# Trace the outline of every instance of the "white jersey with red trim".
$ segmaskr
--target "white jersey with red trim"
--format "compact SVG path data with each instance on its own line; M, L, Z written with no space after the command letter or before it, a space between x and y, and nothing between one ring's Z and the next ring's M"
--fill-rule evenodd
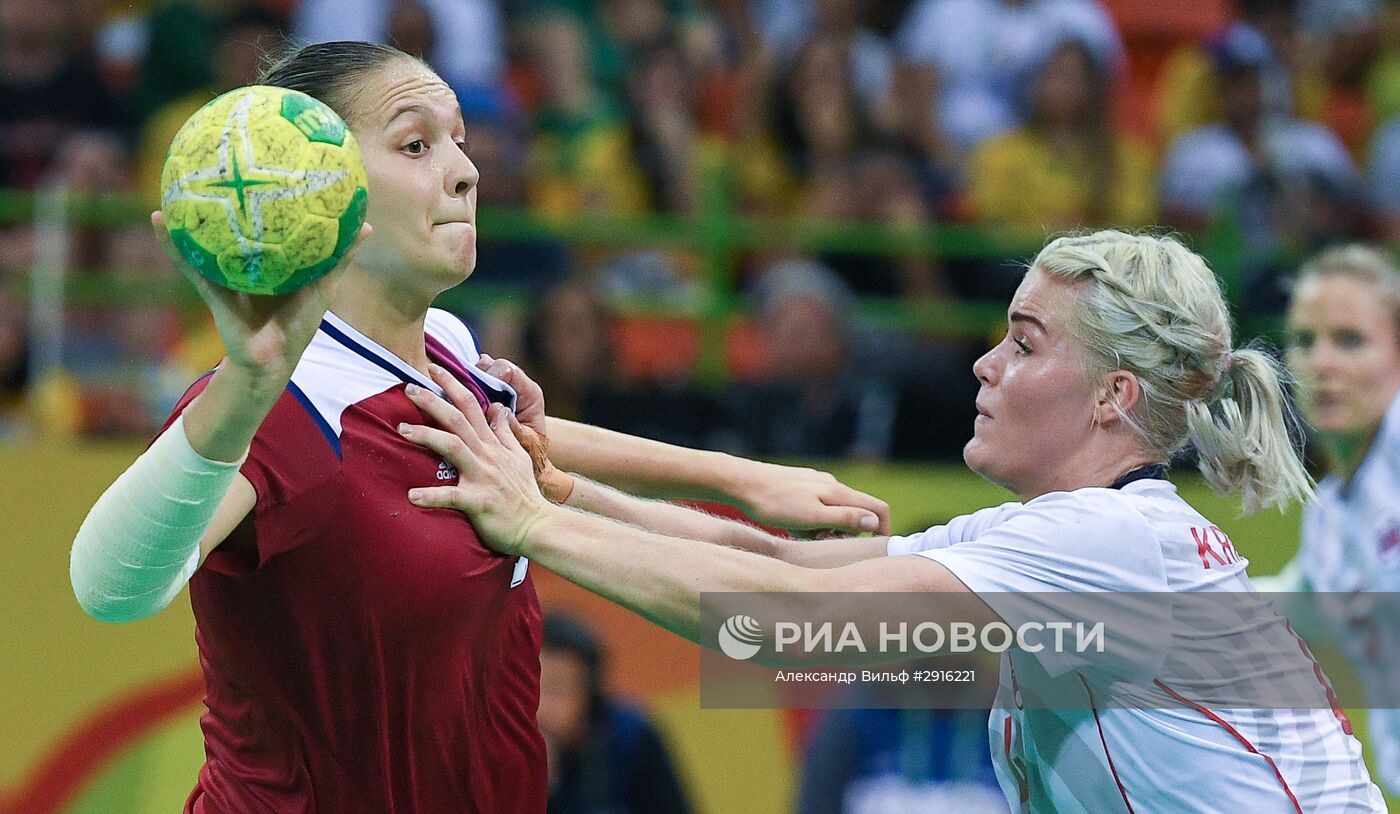
M1114 623L1134 632L1126 641L1111 634L1104 650L1044 647L1037 653L1014 647L1002 657L1002 684L989 722L996 775L1014 811L1053 814L1124 812L1287 812L1327 814L1386 812L1383 796L1369 778L1360 747L1321 670L1291 629L1253 589L1228 535L1182 500L1170 482L1149 478L1132 481L1120 489L1086 488L985 509L913 536L891 538L890 555L916 554L943 564L1016 630L1028 622L1082 621L1091 626L1110 607ZM1267 703L1219 708L1202 700L1250 685L1265 674L1272 690L1306 701L1281 710ZM1186 619L1214 600L1224 612ZM1197 594L1198 602L1181 602L1182 593Z
M1335 474L1318 484L1317 499L1305 509L1299 557L1287 572L1297 575L1299 584L1278 587L1313 592L1314 617L1339 644L1363 682L1374 708L1368 712L1367 729L1373 749L1372 763L1378 778L1390 789L1400 792L1400 709L1393 708L1400 695L1400 619L1395 598L1400 594L1400 394L1393 400L1362 464L1345 485Z

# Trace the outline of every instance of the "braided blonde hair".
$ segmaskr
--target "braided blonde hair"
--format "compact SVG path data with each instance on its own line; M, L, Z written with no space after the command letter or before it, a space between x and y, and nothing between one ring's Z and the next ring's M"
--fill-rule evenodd
M1245 513L1312 496L1312 484L1289 430L1295 423L1283 390L1284 370L1270 354L1258 349L1233 349L1231 319L1217 279L1203 259L1172 238L1107 230L1055 239L1040 252L1031 265L1051 277L1072 282L1089 281L1072 322L1072 333L1087 351L1086 373L1093 380L1113 370L1131 371L1139 382L1141 397L1131 410L1113 406L1150 453L1165 461L1189 443L1196 448L1202 473L1213 488L1224 493L1240 492Z

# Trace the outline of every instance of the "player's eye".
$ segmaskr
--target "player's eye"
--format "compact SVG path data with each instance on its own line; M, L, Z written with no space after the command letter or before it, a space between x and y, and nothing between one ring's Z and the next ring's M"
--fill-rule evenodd
M1361 347L1364 343L1364 338L1359 332L1351 330L1341 330L1336 333L1335 340L1337 346L1346 349L1355 349Z
M1032 351L1024 341L1023 339L1016 337L1011 338L1018 348L1018 355L1027 355Z
M454 142L464 154L470 154L471 145L467 139Z
M427 147L426 143L421 138L407 143L403 148L406 152L412 155L419 155L426 151Z
M1300 350L1310 350L1315 343L1316 337L1315 332L1309 331L1293 331L1288 334L1288 343L1292 348Z

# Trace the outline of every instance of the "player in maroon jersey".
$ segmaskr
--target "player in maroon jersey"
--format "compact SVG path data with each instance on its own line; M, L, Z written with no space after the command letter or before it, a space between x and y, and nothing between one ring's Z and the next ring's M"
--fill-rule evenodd
M516 405L511 386L477 367L474 336L453 315L429 307L437 294L463 281L475 266L476 169L466 154L464 124L453 92L427 65L394 49L362 42L307 45L274 66L262 82L306 91L338 110L360 142L370 183L369 221L353 259L322 281L282 298L250 297L215 287L182 266L210 308L229 354L217 369L191 386L152 445L95 504L73 544L72 581L81 605L96 617L113 621L140 618L162 609L189 581L208 710L202 720L207 756L186 812L544 812L545 754L535 719L539 688L540 611L526 560L489 551L460 512L412 506L407 489L456 482L456 469L395 431L401 423L421 420L410 394L442 391L431 375L434 367L451 372L481 404ZM888 508L826 476L671 447L565 422L550 422L561 460L577 470L731 494L771 520L798 525L883 525ZM529 424L544 431L543 415L525 415ZM164 238L163 220L155 212L152 226Z

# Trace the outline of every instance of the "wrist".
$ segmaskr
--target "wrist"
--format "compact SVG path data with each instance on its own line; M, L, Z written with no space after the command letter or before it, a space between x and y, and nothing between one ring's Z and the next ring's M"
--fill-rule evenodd
M555 504L562 504L567 502L573 493L575 486L575 480L573 476L557 469L551 464L541 476L539 484L541 492L546 499Z
M552 503L544 502L532 518L525 523L520 535L517 553L522 556L532 557L556 535L569 510Z
M754 461L719 452L703 452L702 455L709 456L702 461L701 472L712 473L701 485L711 489L723 497L747 506L748 498L751 494L751 468L755 465Z
M231 360L226 360L216 371L216 375L222 375L255 394L280 394L290 379L296 365L252 365Z

